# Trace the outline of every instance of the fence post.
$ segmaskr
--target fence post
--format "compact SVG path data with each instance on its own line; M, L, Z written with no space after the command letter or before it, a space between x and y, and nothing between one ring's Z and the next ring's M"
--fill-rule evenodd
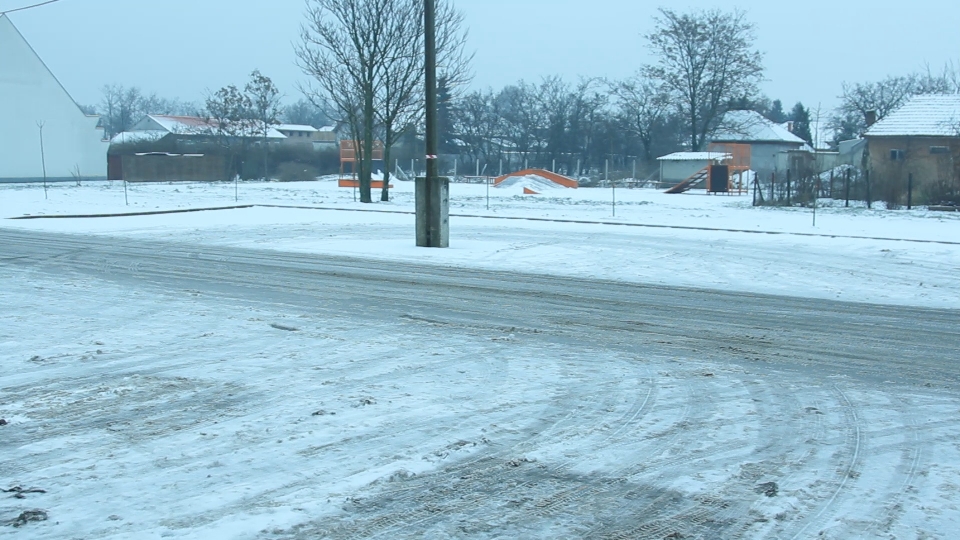
M787 206L791 206L791 170L787 168L786 175L786 202Z
M775 198L776 171L771 173L770 201L772 202L769 204L775 204L776 199Z
M815 177L814 184L814 189L813 212L813 227L816 227L816 220L818 201L819 193L821 186L821 179L819 174Z
M910 210L912 209L912 198L913 178L913 174L909 172L908 179L908 190L907 209Z
M847 168L845 172L845 207L849 208L850 198L850 188L851 172L851 168Z
M866 189L867 208L872 209L871 185L870 178L870 171L871 170L867 169L864 174L865 174Z

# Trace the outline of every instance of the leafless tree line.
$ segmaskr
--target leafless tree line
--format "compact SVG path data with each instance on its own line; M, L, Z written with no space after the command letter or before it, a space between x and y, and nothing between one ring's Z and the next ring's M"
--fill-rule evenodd
M762 55L754 49L754 28L740 11L707 10L684 13L661 8L654 31L647 36L648 46L658 59L654 64L640 67L634 75L624 80L582 79L572 84L557 77L546 77L539 84L522 81L502 89L475 91L448 105L451 119L441 136L450 152L457 152L469 158L488 161L502 156L543 167L557 166L561 171L578 175L607 165L622 169L636 159L643 168L653 168L656 156L682 149L702 150L728 109L756 107L763 70Z

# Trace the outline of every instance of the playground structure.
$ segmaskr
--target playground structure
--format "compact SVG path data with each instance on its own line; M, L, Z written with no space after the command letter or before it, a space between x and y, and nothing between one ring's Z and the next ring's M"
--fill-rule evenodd
M340 175L338 183L338 187L355 188L359 187L359 183L357 165L359 159L361 144L359 141L354 141L344 140L340 142ZM384 170L384 146L382 141L376 140L373 143L372 161L373 165L372 169L377 170L377 165L379 162L380 170ZM371 189L383 189L383 180L371 180ZM344 175L348 164L350 171L350 176Z
M670 194L681 194L704 184L708 193L734 193L741 194L749 192L749 185L744 184L744 175L750 170L751 152L751 147L747 144L723 143L725 144L711 144L708 150L712 153L725 155L725 157L707 165L684 180L664 192Z

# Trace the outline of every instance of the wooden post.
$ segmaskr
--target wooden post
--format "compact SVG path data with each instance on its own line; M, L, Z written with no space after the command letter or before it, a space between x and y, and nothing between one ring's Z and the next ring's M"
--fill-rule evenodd
M791 206L791 170L787 168L786 175L786 202L787 206Z

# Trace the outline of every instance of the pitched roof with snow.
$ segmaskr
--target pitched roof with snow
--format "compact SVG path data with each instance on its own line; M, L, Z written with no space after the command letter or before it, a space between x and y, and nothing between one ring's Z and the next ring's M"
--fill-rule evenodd
M200 117L186 116L157 115L148 115L148 118L166 132L184 135L208 135L217 131L217 121ZM254 122L250 122L240 130L243 137L259 137L263 135L259 126ZM272 125L267 132L267 139L286 139L286 137Z
M764 142L774 142L793 143L801 145L806 142L785 128L767 119L756 111L742 110L735 110L725 114L720 127L717 132L712 138L712 142L730 142L741 143Z
M865 136L928 136L951 137L960 136L960 95L923 95L914 97L900 108L891 113L868 129Z
M119 133L113 136L110 141L111 144L129 144L143 142L150 142L157 141L170 133L162 130L136 130L134 131L127 131Z
M727 153L713 152L677 152L657 158L658 161L723 161L731 158L733 156Z
M273 127L281 131L309 132L316 132L321 131L309 125L291 124L280 124Z

